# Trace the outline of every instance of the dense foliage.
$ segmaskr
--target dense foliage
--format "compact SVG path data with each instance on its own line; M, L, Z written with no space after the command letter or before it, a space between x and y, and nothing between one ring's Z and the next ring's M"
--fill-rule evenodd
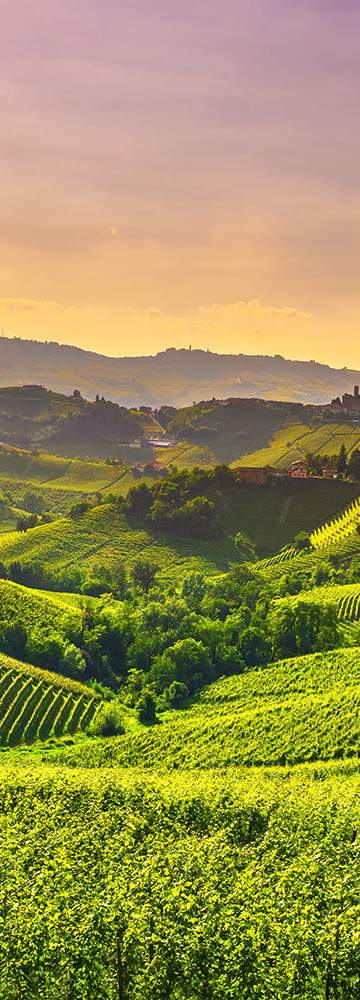
M316 769L278 775L261 772L225 776L195 775L147 776L105 772L90 774L31 767L1 772L2 815L1 844L0 999L8 1000L44 998L52 1000L190 1000L250 998L254 1000L320 1000L324 997L357 1000L359 993L359 780L350 769Z

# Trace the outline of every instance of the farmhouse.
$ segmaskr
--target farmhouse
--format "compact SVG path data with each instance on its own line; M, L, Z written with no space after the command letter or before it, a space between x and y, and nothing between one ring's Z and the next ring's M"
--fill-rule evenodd
M322 477L326 479L333 479L338 477L337 463L327 463L322 466Z
M292 463L288 468L288 473L292 479L304 479L308 478L309 472L308 464L305 460L301 459Z

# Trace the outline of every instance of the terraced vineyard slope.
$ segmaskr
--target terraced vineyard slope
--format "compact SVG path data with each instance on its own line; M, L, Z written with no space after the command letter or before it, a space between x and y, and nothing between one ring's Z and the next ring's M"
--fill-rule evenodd
M16 560L26 563L39 559L44 566L64 568L85 560L89 567L94 561L111 562L117 558L123 559L130 569L136 559L145 554L158 564L162 578L178 578L179 573L187 571L202 571L210 574L226 568L228 560L236 560L237 552L233 539L212 542L176 539L131 526L113 504L104 504L90 510L78 520L63 518L52 523L33 528L25 533L12 532L0 537L0 560L6 563Z
M353 423L317 422L289 422L275 432L271 439L263 448L243 454L235 464L246 466L246 465L259 467L269 465L276 468L282 468L297 460L305 457L307 453L322 455L337 455L344 444L348 459L353 450L360 447L360 425L357 421Z
M83 685L0 654L0 745L5 746L12 746L46 739L52 735L59 737L67 733L73 734L87 725L94 716L99 700Z
M338 542L342 543L348 539L351 541L360 524L360 496L354 500L352 504L348 507L337 517L332 519L313 531L310 536L311 543L314 549L331 550Z
M360 583L346 584L327 585L315 587L308 591L304 591L296 595L283 598L278 602L295 606L300 602L308 602L322 606L332 604L337 608L340 619L352 622L357 622L360 618Z

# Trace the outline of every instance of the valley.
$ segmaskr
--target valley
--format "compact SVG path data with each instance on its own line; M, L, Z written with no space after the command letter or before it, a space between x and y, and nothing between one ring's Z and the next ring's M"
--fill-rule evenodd
M0 447L0 791L3 807L0 872L4 895L0 938L7 974L0 978L0 1000L43 995L48 1000L140 999L147 995L168 1000L238 997L240 991L255 1000L322 999L331 977L334 998L357 1000L359 988L356 921L358 907L360 792L360 524L359 483L349 474L327 478L315 473L300 479L272 474L261 484L243 481L237 468L270 466L280 470L304 455L356 454L358 430L349 423L279 423L290 416L267 404L257 427L253 408L210 404L162 417L161 433L177 443L152 448L150 463L67 453L3 443ZM55 419L47 394L44 409L25 417L31 440ZM239 450L239 425L249 446L251 440L267 446L229 461Z

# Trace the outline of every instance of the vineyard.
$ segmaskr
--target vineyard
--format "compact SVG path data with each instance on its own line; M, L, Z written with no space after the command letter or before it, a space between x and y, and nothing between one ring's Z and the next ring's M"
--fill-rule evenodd
M71 595L57 594L46 591L31 589L7 580L0 579L0 591L1 617L2 623L10 621L19 621L31 632L38 629L50 635L56 632L66 637L79 632L81 624L81 598L77 596L74 601Z
M39 669L28 664L23 664L0 653L0 745L12 747L24 743L31 743L37 740L45 740L51 736L60 737L67 733L72 734L83 729L91 722L97 707L98 701L86 687L76 682Z
M180 768L292 764L358 754L360 744L360 657L356 649L341 649L327 653L310 655L287 660L247 674L218 681L202 694L199 704L184 712L175 712L159 725L145 730L140 728L108 743L89 741L63 752L61 762L81 766L130 766L166 769L175 767Z
M274 576L282 563L292 562L299 566L315 566L318 561L330 555L336 555L341 559L345 560L360 553L360 533L358 529L360 522L360 498L356 497L351 504L338 515L327 521L312 531L309 536L312 550L304 550L300 552L293 546L286 546L273 556L258 561L257 568L270 576Z
M360 618L360 584L356 583L354 584L346 584L326 585L319 587L315 587L308 591L301 592L299 595L289 596L282 599L278 603L294 606L300 602L308 602L322 606L332 604L337 608L340 619L344 619L350 622L357 622Z
M88 461L77 459L69 459L43 452L34 453L30 451L0 444L0 471L1 479L10 482L20 482L47 490L55 489L59 491L92 493L109 490L115 493L124 495L135 482L131 469L120 461L114 465L100 461Z
M358 917L359 851L356 833L360 823L359 780L356 764L339 763L269 771L261 768L214 773L200 769L192 773L171 771L163 776L148 772L104 768L101 772L30 765L0 769L2 812L0 873L5 917L0 923L0 1000L43 997L52 1000L104 1000L158 998L162 1000L202 1000L206 997L261 1000L318 1000L326 996L328 962L334 962L334 982L338 1000L358 1000L360 985L358 957Z
M277 468L285 467L293 462L305 457L307 453L323 455L338 455L343 444L349 459L353 450L360 447L360 425L342 424L325 422L321 425L314 426L304 423L289 423L275 432L270 442L263 448L241 456L233 465L247 465L259 467L268 465Z
M174 539L130 526L114 505L104 504L90 510L78 520L60 519L52 523L33 528L25 533L13 532L0 537L0 560L7 563L17 559L26 564L39 559L44 566L62 568L75 565L81 560L85 560L89 566L94 562L105 561L111 562L118 558L123 559L130 569L136 559L145 554L159 566L161 577L178 579L179 573L187 571L202 571L210 574L226 568L228 560L236 559L236 549L232 539L213 542Z
M339 542L341 543L352 536L360 524L360 498L357 499L337 517L315 529L310 536L311 543L314 549L321 549L325 552L335 546Z

